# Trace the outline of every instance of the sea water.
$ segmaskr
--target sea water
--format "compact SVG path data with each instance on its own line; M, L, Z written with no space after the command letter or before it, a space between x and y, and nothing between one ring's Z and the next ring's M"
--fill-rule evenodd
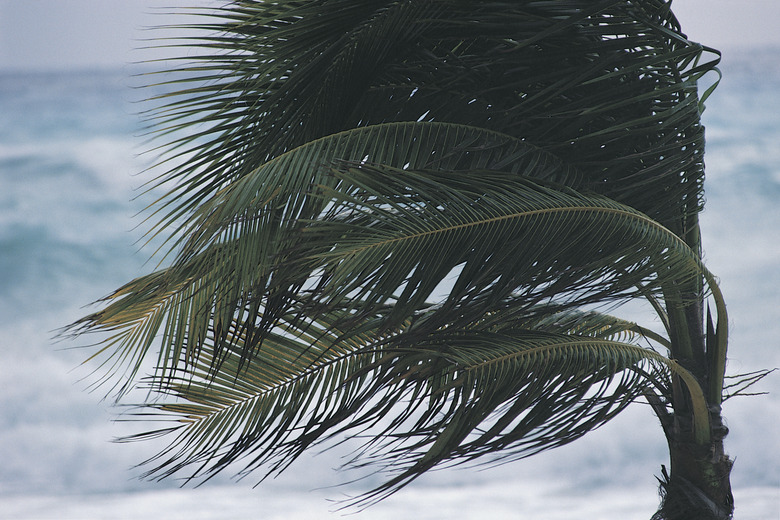
M142 247L144 224L136 215L151 199L143 194L143 185L155 172L137 175L151 165L153 157L144 155L144 130L135 102L145 94L131 88L140 82L123 70L49 73L0 73L0 414L0 518L187 518L229 518L308 519L340 516L338 501L367 489L359 486L327 487L345 480L332 470L341 460L330 454L307 457L281 477L252 489L245 483L234 484L225 476L199 489L178 489L178 481L143 482L134 466L163 444L116 444L108 441L143 427L113 422L117 415L99 390L88 392L90 366L78 367L89 351L74 349L77 343L52 341L57 329L90 312L84 306L149 269L150 247ZM729 371L733 374L780 366L780 292L780 96L780 53L764 52L726 56L724 81L707 104L707 206L702 218L706 262L720 278L728 301L732 326ZM428 475L382 503L359 514L356 518L569 519L648 519L657 506L656 479L667 452L661 431L647 406L636 405L603 428L568 446L522 461L482 471L449 469ZM736 459L732 480L737 503L736 520L778 518L780 507L780 391L777 376L771 376L755 389L770 395L729 400L724 409L731 431L726 448Z

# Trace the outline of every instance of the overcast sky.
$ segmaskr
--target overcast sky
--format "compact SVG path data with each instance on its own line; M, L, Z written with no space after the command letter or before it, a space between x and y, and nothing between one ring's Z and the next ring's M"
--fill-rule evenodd
M170 22L173 18L158 14L162 6L222 5L222 0L0 0L0 70L19 69L52 69L98 67L120 67L128 63L154 57L151 53L133 50L143 45L139 40L147 35L141 28ZM673 9L681 21L684 30L691 39L725 51L743 47L773 45L780 46L780 32L776 29L780 21L780 0L675 0Z

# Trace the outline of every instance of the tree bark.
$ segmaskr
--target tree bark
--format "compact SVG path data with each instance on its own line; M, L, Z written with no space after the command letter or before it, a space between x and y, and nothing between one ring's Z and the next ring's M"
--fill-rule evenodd
M694 435L693 411L689 393L678 377L673 376L671 386L662 400L656 396L649 401L661 421L669 447L670 470L663 466L660 481L661 506L651 520L728 520L733 517L734 503L730 482L730 474L733 463L725 452L723 441L728 432L721 415L722 387L725 366L717 361L726 353L719 351L726 346L719 344L718 334L728 334L717 330L708 312L705 326L703 299L696 297L703 292L700 285L678 300L692 302L680 308L673 303L669 308L671 356L696 378L707 402L709 411L709 434L706 443ZM727 319L724 308L719 308L718 319ZM698 233L693 233L695 239L689 246L698 248ZM671 410L666 406L671 403Z
M671 412L657 400L651 403L661 421L669 445L670 461L670 470L663 466L660 481L661 506L651 520L729 520L733 517L734 503L730 482L730 474L733 462L725 452L723 441L729 430L723 423L720 392L714 397L706 392L713 378L722 378L723 374L710 373L710 364L706 358L716 354L709 351L708 346L715 347L714 342L707 339L713 332L703 333L701 315L693 304L686 310L687 338L691 356L680 360L681 364L693 374L700 383L708 399L710 433L708 442L703 444L694 437L693 416L689 393L675 376L668 396L673 408Z
M699 445L693 440L691 432L679 427L673 428L669 442L671 473L663 466L660 480L662 502L658 512L654 515L652 520L727 520L732 518L734 504L729 477L733 463L724 451L723 440L728 430L723 424L719 410L713 410L711 422L713 428L710 446ZM678 420L678 426L683 422Z

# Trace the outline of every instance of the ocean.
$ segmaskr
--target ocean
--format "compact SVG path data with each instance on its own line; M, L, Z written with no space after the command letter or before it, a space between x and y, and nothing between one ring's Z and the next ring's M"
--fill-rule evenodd
M340 463L339 454L327 453L304 458L281 477L252 488L253 481L234 483L227 475L199 488L179 488L179 481L145 482L134 465L155 452L154 443L116 444L110 439L139 430L139 426L116 420L117 412L99 390L89 393L91 365L79 366L88 353L79 342L53 340L57 330L91 310L84 306L151 268L149 247L142 247L143 221L136 215L150 201L141 190L153 157L144 154L144 128L138 114L144 93L132 88L140 82L127 71L0 72L0 431L0 518L23 519L245 518L278 519L336 518L356 510L338 510L346 497L367 489L359 484L331 487L345 479L332 469ZM724 80L707 103L707 204L702 220L706 264L720 278L729 306L731 325L729 373L734 374L780 366L780 126L780 51L739 52L724 57ZM661 430L647 406L637 405L604 427L572 444L525 460L489 469L448 469L431 473L382 503L351 516L358 519L414 518L505 519L647 519L657 509L656 480L667 451ZM731 431L726 448L736 461L732 477L737 520L780 519L780 376L773 374L753 390L770 394L730 399L723 408Z

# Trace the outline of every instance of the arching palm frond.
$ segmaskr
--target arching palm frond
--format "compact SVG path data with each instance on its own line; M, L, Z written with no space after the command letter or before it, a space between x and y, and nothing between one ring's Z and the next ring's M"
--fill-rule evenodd
M550 300L566 306L601 303L660 290L669 285L682 286L703 276L699 258L680 238L639 212L599 195L584 195L562 186L547 185L519 175L477 170L461 172L421 172L372 167L362 164L338 175L348 187L324 195L333 204L328 212L301 231L304 237L294 255L310 274L309 279L321 280L309 293L323 306L350 296L353 302L383 305L394 299L398 319L414 314L456 269L461 269L440 307L441 317L434 326L455 325L485 313L508 298L526 301L526 307Z
M157 419L172 419L174 426L134 437L145 438L175 432L177 436L167 449L149 462L156 463L149 476L165 477L192 466L191 478L207 478L240 459L244 467L239 473L245 475L262 467L268 475L283 470L311 445L346 435L367 439L353 463L359 465L372 461L388 468L392 477L364 500L395 491L435 465L449 462L460 463L491 455L493 460L521 458L573 441L612 418L639 395L654 378L665 379L669 371L693 382L683 369L652 350L619 340L642 337L632 331L637 325L601 314L568 311L545 315L545 319L502 320L498 326L487 320L458 332L443 329L422 335L403 327L380 335L375 327L382 321L366 321L361 332L350 331L348 340L325 319L302 331L292 324L297 320L283 321L246 366L241 363L242 344L236 344L216 376L212 375L208 352L187 374L165 381L163 391L178 397L174 402L146 406L157 411ZM706 405L693 384L694 400L706 426Z
M311 240L300 231L322 215L333 202L319 193L339 182L332 169L338 164L373 161L397 168L407 167L469 170L488 167L508 173L530 175L543 180L576 181L577 171L553 155L525 142L496 132L455 124L401 122L355 129L320 139L274 158L222 190L208 202L204 202L189 219L178 258L170 267L129 283L104 300L112 303L99 312L87 316L75 324L76 328L113 332L111 346L124 345L137 351L133 354L119 348L133 377L159 331L164 331L159 366L162 376L179 361L195 359L204 337L203 325L213 321L213 326L226 334L230 323L236 320L245 327L254 328L257 310L263 309L261 328L273 321L272 316L284 311L291 291L298 290L313 274L307 271L288 272L289 260L301 240ZM250 304L254 311L244 312Z
M614 0L601 1L468 3L447 1L415 2L332 0L325 2L236 2L218 12L206 11L218 21L193 27L214 32L214 36L185 40L190 66L181 66L186 78L174 85L195 85L162 97L181 97L156 113L164 135L179 128L187 133L170 146L192 156L161 179L179 183L167 205L175 205L161 227L192 211L225 186L278 155L319 138L353 128L394 121L441 121L493 129L554 151L585 170L590 187L646 213L674 231L679 219L701 209L703 138L695 80L714 67L714 63L699 63L704 48L685 39L666 2L659 0L630 3ZM203 47L205 56L191 55L195 44ZM193 135L195 121L203 128Z

